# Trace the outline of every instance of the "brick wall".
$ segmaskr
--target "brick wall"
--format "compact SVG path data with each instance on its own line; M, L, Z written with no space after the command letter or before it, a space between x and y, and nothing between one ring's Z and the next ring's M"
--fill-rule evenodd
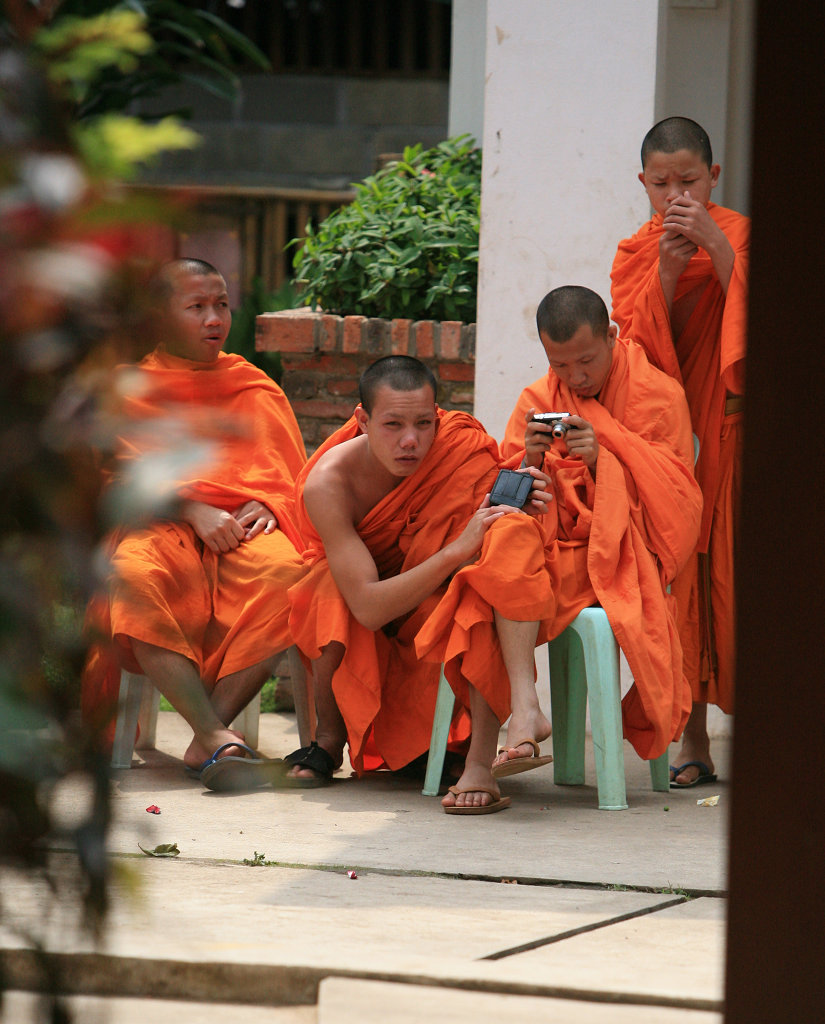
M280 351L284 369L282 384L296 414L309 453L349 418L358 401L357 390L358 379L366 366L384 355L401 354L416 356L431 368L439 382L438 403L443 408L473 412L475 357L475 326L449 321L384 320L359 316L339 316L302 309L258 315L256 322L256 348L260 351Z

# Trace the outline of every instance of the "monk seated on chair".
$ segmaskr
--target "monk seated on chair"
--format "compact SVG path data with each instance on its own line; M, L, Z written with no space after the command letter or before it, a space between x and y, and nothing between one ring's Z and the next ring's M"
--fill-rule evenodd
M537 309L538 333L550 365L547 374L523 390L507 426L501 453L514 465L544 469L552 480L553 513L540 520L546 536L547 564L555 605L552 617L541 624L544 638L556 638L585 606L602 605L635 680L622 705L624 733L642 758L655 759L682 733L692 705L668 585L691 556L698 535L702 506L701 491L693 476L693 442L686 397L679 383L648 363L643 350L632 341L619 339L601 298L588 288L567 285L547 294ZM518 740L529 733L515 703L506 748L499 754L492 774L507 775L510 760L523 758L529 749ZM568 414L557 423L533 416L550 412Z
M173 502L145 526L120 530L113 542L110 585L96 628L113 643L93 645L84 675L84 711L88 717L104 703L116 700L120 667L146 675L194 730L183 761L210 789L249 789L269 782L281 763L268 761L243 744L243 736L227 727L268 679L276 654L293 644L288 629L288 590L306 571L295 545L300 543L293 523L294 481L306 458L296 420L282 390L268 376L237 355L222 353L231 322L226 283L218 271L203 260L179 259L162 268L157 282L159 310L163 313L164 341L133 369L123 412L127 426L117 455L122 473L149 465L161 432L183 429L185 443L177 454L206 449L185 474L173 473Z
M326 784L341 764L346 743L354 770L401 769L427 752L442 661L462 712L454 722L452 741L466 740L469 714L471 733L462 775L442 801L447 813L476 814L495 812L510 804L490 774L500 725L510 714L511 691L535 690L533 653L539 618L550 606L551 595L545 570L543 536L535 517L547 508L546 477L537 469L524 470L535 479L527 489L527 515L515 507L491 506L489 496L500 462L498 446L473 416L436 407L436 381L426 365L405 355L379 359L361 375L359 404L352 419L319 448L300 475L297 489L299 525L306 542L310 573L291 589L291 628L297 645L311 661L318 723L315 742L285 758L293 766L280 784L299 788ZM478 621L471 637L451 644L452 621L431 640L444 646L427 663L416 654L415 638L452 585L464 577Z

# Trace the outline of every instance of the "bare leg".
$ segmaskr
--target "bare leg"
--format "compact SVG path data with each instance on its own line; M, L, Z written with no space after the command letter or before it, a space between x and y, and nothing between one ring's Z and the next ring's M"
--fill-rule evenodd
M491 766L496 747L499 729L499 721L482 696L474 687L469 687L469 695L472 730L470 745L463 772L455 787L466 791L457 795L448 792L442 800L442 806L483 806L493 802L495 798L483 790L491 790L495 793L499 793L499 788L491 773ZM477 790L473 787L484 787Z
M703 702L693 703L692 711L684 730L679 753L675 761L677 765L692 761L700 761L706 764L713 774L714 767L710 752L710 742L707 730L707 704ZM671 773L671 780L684 785L693 781L699 776L700 772L696 766L691 766L677 776Z
M534 651L538 630L538 622L523 622L506 619L495 610L496 627L511 687L511 715L507 731L506 747L495 757L494 764L502 764L512 758L530 756L534 749L528 744L518 742L529 738L539 743L551 734L551 724L541 710L536 692Z
M315 739L319 746L331 756L336 766L340 766L343 760L343 752L347 739L346 725L335 700L332 687L332 679L344 656L345 646L339 642L333 642L323 649L320 658L312 662L313 682L317 721ZM312 769L294 766L287 775L298 778L314 778L316 774Z
M184 755L184 763L197 769L220 745L244 739L239 733L228 729L226 725L251 698L265 680L268 662L226 677L218 683L222 691L213 704L193 663L182 655L132 638L132 648L139 665L153 684L182 716L193 730L194 738ZM238 692L231 695L233 680Z

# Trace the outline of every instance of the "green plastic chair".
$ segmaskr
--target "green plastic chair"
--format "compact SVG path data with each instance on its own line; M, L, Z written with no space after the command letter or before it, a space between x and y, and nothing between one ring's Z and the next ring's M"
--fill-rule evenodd
M599 808L603 810L622 810L627 808L620 696L619 648L602 607L585 608L564 632L549 644L551 708L553 732L554 780L555 785L582 785L585 781L585 728L586 710L589 703L596 772ZM422 795L438 796L445 757L449 729L454 709L454 694L444 675L443 666L436 701L427 767ZM654 791L669 792L669 759L667 751L649 764Z
M582 610L570 626L549 644L550 689L553 733L554 779L555 785L582 785L585 781L585 728L586 704L589 708L595 761L599 808L605 810L622 810L627 808L620 696L619 647L602 607L590 607ZM652 788L656 791L669 792L669 758L667 750L658 758L650 761Z

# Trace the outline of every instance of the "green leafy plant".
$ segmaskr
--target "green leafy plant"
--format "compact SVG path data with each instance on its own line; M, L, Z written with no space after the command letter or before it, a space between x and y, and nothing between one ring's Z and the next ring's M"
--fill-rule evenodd
M295 240L290 244L300 245L293 262L305 302L331 312L375 317L474 321L476 314L480 193L481 153L468 135L447 140L427 151L418 146L405 149L403 158L357 184L355 201L333 212L317 227L309 223L305 240Z

